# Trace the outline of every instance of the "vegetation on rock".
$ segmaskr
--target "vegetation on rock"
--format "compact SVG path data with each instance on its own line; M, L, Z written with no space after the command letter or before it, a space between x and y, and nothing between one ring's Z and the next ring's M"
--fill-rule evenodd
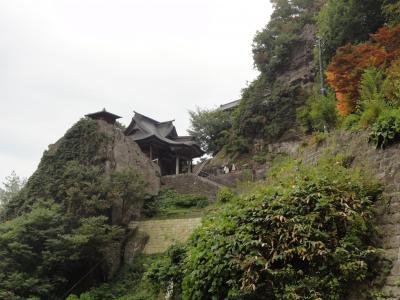
M0 297L6 299L24 299L37 296L41 299L57 299L65 296L71 288L82 290L88 285L104 280L108 273L106 260L111 243L121 243L125 232L123 228L118 226L131 205L135 202L142 203L145 185L137 171L129 169L109 174L105 174L104 163L107 155L102 152L108 141L107 137L99 132L95 121L83 118L69 130L64 137L46 151L36 172L29 179L21 191L12 197L4 207L4 222L0 223ZM110 218L113 206L117 202L121 203L121 217L115 221ZM83 283L79 281L87 272L88 276Z

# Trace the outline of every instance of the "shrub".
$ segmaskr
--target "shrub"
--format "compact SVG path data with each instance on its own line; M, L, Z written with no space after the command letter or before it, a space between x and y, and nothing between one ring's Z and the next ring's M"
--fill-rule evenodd
M365 103L364 107L364 111L361 113L360 117L359 124L361 128L366 128L372 125L378 118L384 109L386 105L382 102L375 101L371 102Z
M344 129L351 130L355 130L359 129L360 117L360 115L356 114L349 114L349 115L342 117L341 124L341 125Z
M334 55L337 48L348 43L357 43L368 39L370 33L375 31L384 24L384 19L381 10L382 0L327 0L320 12L318 18L318 28L319 34L324 41L324 54L327 62Z
M311 137L310 142L311 145L321 146L325 141L327 137L327 134L323 132L314 132Z
M400 105L400 60L395 60L387 70L386 73L386 77L383 83L382 87L382 91L388 104L392 106L393 107L399 107Z
M196 231L189 243L186 257L184 261L183 299L344 299L349 290L355 283L374 278L378 271L373 265L377 260L376 250L371 243L374 230L371 221L373 213L373 202L378 198L382 191L379 185L369 182L356 170L346 168L333 157L319 163L315 169L294 163L284 163L288 169L280 169L276 179L268 178L268 185L227 204L203 221L203 226Z
M220 151L228 141L228 132L232 125L232 120L231 113L229 112L218 110L210 110L197 108L197 111L189 111L190 117L191 126L189 130L189 134L195 138L206 152L213 155Z
M144 206L144 215L148 217L152 217L158 215L176 213L180 211L185 210L192 208L202 208L206 207L209 203L207 196L192 194L184 194L178 193L176 190L168 188L170 189L162 189L157 197L145 201Z
M232 200L235 196L235 194L227 187L223 187L218 190L216 198L217 202L222 203L226 203Z
M329 90L327 96L316 94L308 98L306 105L299 109L297 115L304 128L308 131L323 131L331 129L335 127L337 121L336 102L335 94Z
M186 256L186 250L185 246L178 244L172 246L162 255L152 263L145 274L146 279L150 280L154 284L156 291L166 291L168 288L170 283L174 281L174 284L181 282L183 277L183 266L184 260ZM179 290L181 288L177 285Z
M135 300L154 300L159 299L156 287L147 280L144 275L146 271L153 262L161 259L157 256L149 256L139 255L130 263L125 265L116 276L110 282L104 283L82 294L78 297L74 295L69 296L68 300L114 300L118 299L120 300L124 299Z
M380 116L378 120L373 124L369 138L369 141L374 144L378 148L384 148L400 140L400 110L391 110L386 112Z

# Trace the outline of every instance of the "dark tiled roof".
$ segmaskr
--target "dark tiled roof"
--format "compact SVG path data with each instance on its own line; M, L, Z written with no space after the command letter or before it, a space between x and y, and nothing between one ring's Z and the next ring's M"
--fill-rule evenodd
M104 107L103 110L93 113L87 114L84 116L88 117L93 118L105 116L109 116L110 118L117 119L122 118L119 116L114 114L107 111L106 110Z
M232 109L236 107L240 104L241 100L240 98L239 100L237 100L221 105L220 104L219 110L228 110Z
M126 130L125 129L125 134L131 137L138 142L152 138L155 138L159 140L172 146L179 146L194 147L199 156L203 153L198 144L194 141L192 137L188 136L178 136L173 121L160 122L136 112L130 124Z

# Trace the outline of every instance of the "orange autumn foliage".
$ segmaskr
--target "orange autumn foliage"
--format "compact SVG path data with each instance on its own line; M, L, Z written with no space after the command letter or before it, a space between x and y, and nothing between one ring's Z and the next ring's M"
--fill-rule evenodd
M337 107L340 114L345 115L352 113L356 109L357 101L359 97L359 86L361 77L364 71L370 67L384 67L390 64L395 59L400 58L400 26L392 28L382 27L377 33L372 35L369 42L358 45L353 45L349 44L338 49L336 54L329 65L326 72L328 84L334 88L338 102Z

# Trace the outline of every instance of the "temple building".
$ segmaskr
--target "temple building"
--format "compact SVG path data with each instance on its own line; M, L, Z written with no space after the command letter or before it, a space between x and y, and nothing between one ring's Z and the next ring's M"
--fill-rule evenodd
M192 173L192 162L193 158L199 157L204 154L199 145L189 136L178 136L175 126L173 125L173 121L160 122L136 112L129 126L125 131L125 135L133 139L139 145L141 149L150 159L158 164L161 170L161 175L169 175L185 173Z
M102 120L110 124L115 124L117 119L120 119L121 117L117 115L107 112L105 108L104 107L101 111L89 114L86 114L85 116L95 120Z

